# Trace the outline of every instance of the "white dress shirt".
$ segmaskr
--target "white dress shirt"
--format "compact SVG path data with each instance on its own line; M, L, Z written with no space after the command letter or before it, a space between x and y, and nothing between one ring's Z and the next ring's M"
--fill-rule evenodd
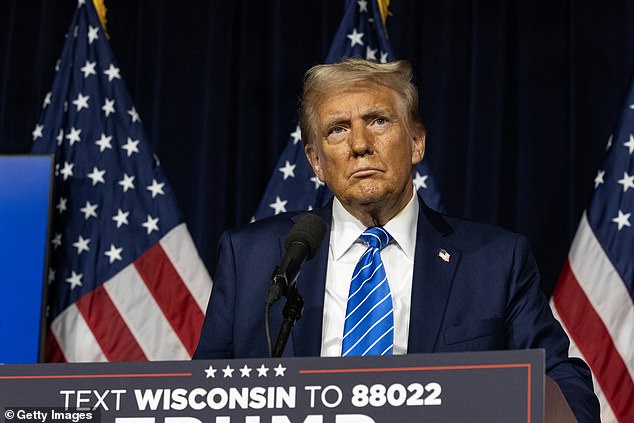
M333 217L330 236L328 264L326 280L322 329L321 356L340 356L347 303L352 274L359 259L367 247L359 237L367 228L347 211L335 197L333 204ZM383 226L394 239L380 254L385 268L392 295L394 315L394 337L393 354L407 354L408 333L409 329L412 285L417 223L419 207L415 191L411 200L403 210Z

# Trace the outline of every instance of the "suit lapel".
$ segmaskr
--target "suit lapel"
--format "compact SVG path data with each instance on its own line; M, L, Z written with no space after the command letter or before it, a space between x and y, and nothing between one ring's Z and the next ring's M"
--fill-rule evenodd
M291 336L295 356L319 356L321 352L321 342L325 288L326 274L328 265L329 243L332 215L332 201L328 206L315 210L313 213L321 217L326 223L326 235L314 257L304 263L297 280L299 292L304 299L304 308L302 316L296 323ZM294 220L300 219L301 214L296 216Z
M460 251L444 238L453 230L440 215L429 208L419 199L420 208L417 229L415 261L414 265L408 345L408 353L432 353L439 333L455 272L460 256Z

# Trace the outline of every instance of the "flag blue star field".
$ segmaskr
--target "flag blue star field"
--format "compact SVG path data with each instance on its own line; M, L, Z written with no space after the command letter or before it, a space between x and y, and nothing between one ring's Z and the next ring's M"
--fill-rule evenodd
M255 214L255 219L261 218L288 211L313 209L325 205L332 196L329 190L314 174L305 156L299 125L291 134L288 142L279 159ZM334 63L344 57L360 57L385 63L394 59L394 54L383 23L377 0L346 0L345 13L324 63ZM416 189L428 205L437 210L441 210L440 195L434 183L428 163L424 160L414 170L413 181Z
M595 188L589 206L583 214L551 301L551 306L571 337L571 354L583 357L590 366L594 376L595 388L601 404L601 421L606 422L634 422L634 233L632 214L634 210L634 79L614 135L610 137L606 159L594 180Z
M138 114L130 98L92 2L80 0L69 28L61 58L57 64L52 90L46 95L40 119L33 132L33 153L55 155L55 181L49 261L48 313L49 327L46 343L46 361L120 361L190 359L196 346L211 288L211 280L181 219L174 195L156 158L152 152Z

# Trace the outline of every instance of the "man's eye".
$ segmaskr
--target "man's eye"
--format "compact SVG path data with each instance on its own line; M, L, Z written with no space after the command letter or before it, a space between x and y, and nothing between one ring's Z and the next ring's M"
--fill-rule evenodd
M344 128L340 127L335 127L330 130L330 133L335 134L339 134L344 132Z
M387 120L383 118L377 118L375 121L375 123L379 125L383 125L387 123Z

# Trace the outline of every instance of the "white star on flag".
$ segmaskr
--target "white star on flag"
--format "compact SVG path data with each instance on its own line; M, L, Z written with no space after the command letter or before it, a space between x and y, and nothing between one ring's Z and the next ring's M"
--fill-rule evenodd
M295 177L294 170L296 166L295 164L291 165L290 161L286 161L285 166L278 169L279 171L283 173L283 179L285 180L289 177Z
M84 213L84 219L86 220L90 218L90 217L94 217L97 218L97 215L96 210L99 206L96 204L92 204L88 201L87 201L84 207L79 210L83 213Z
M124 175L123 179L118 182L123 188L124 193L128 191L128 189L134 189L135 187L133 181L134 183L135 176L133 175L127 175L125 172Z
M153 231L157 231L159 230L158 226L159 218L152 218L149 214L146 221L141 225L147 229L147 233L148 235Z
M79 142L81 141L80 136L82 130L71 126L70 133L67 134L65 138L69 140L70 145L73 146L75 142Z
M117 214L117 215L113 216L112 220L114 220L117 224L117 228L120 228L123 224L127 225L128 223L128 218L129 212L123 212L119 207Z
M92 185L94 186L98 183L105 183L105 181L104 176L106 172L105 170L101 170L96 167L93 167L93 169L91 173L87 174L88 178L92 179Z
M91 44L100 37L98 35L99 31L99 28L97 27L89 26L88 36L89 42L89 44Z
M84 96L82 93L78 93L78 95L76 99L72 102L76 107L78 112L82 110L84 108L88 109L89 107L88 103L89 97L88 95Z
M62 242L61 237L62 239L62 234L60 233L56 233L51 241L55 249L56 249L61 246Z
M63 175L63 179L66 180L70 177L73 176L73 170L74 164L72 163L64 162L63 169L59 172Z
M122 260L121 254L123 250L123 248L116 248L112 243L109 250L104 253L109 259L110 264L111 264L116 260Z
M59 200L58 205L57 203L56 207L58 210L59 214L60 214L67 210L67 198L63 197L60 197Z
M102 109L104 112L106 117L107 117L111 114L115 113L114 105L116 100L112 99L113 100L106 98L104 100L104 104L102 105Z
M164 193L163 188L165 184L163 183L159 183L154 179L153 178L152 182L153 183L145 188L150 191L152 194L152 198L154 198L158 195L164 195Z
M286 212L285 206L288 202L285 200L281 200L277 195L275 203L270 203L270 207L274 209L276 215L283 212Z
M347 39L348 37L351 41L351 43L350 47L354 47L356 44L363 45L362 37L364 36L364 33L361 33L357 32L356 28L354 28L352 33L347 35Z
M72 271L72 273L71 277L67 278L66 280L71 286L70 290L72 290L78 286L82 286L82 282L81 280L83 276L83 274L78 274L74 271Z
M618 212L618 216L612 219L612 222L617 223L618 227L618 231L620 231L623 227L628 226L626 227L631 227L629 220L631 213L624 213L619 208Z
M90 249L88 245L90 243L90 239L88 238L84 238L80 235L79 235L78 239L75 243L71 244L76 248L77 248L77 255L81 255L82 252L86 251L86 252L90 251Z
M121 147L123 149L127 151L128 158L129 157L133 155L131 154L138 153L139 153L138 145L140 141L138 140L132 140L129 136L127 139L127 143Z
M136 122L140 122L140 118L139 115L134 107L127 112L129 114L133 123Z
M110 83L114 79L121 79L120 72L119 68L115 67L114 64L110 64L109 68L103 72L108 76L108 80Z
M422 175L418 172L417 171L415 177L413 180L415 190L422 188L426 189L427 187L426 182L428 178L428 175Z
M96 62L94 62L86 61L85 65L80 69L84 75L84 78L86 78L90 75L96 75L96 69L95 71Z
M95 144L99 146L101 152L105 151L105 149L112 149L111 140L112 140L112 136L107 136L103 133L102 132L100 139L96 141L95 140Z
M634 174L632 175L628 175L628 173L624 171L624 177L617 182L622 185L623 185L623 192L628 192L626 191L630 188L634 188Z
M630 154L632 154L634 151L634 135L630 135L629 140L623 144L623 145L627 147Z
M290 136L293 140L293 144L297 144L300 140L301 142L301 130L299 126L300 125L297 125L295 131L290 134Z
M36 124L36 126L32 133L32 136L34 141L43 136L43 132L44 126L40 124Z
M605 170L599 170L594 180L595 186L593 187L597 188L599 185L604 183Z

